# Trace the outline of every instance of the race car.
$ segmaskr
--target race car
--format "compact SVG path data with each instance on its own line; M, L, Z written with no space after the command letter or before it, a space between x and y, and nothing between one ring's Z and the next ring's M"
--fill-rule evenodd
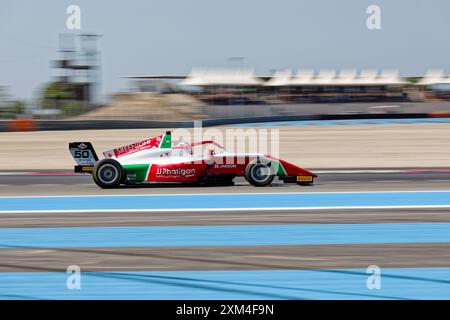
M255 153L227 153L221 145L213 141L205 141L190 143L182 143L172 146L171 132L167 130L165 134L103 152L104 159L99 160L91 142L75 142L69 143L69 150L77 165L73 168L76 173L91 173L94 181L100 188L113 188L121 185L161 183L232 184L235 177L242 176L251 184L258 187L266 186L271 184L275 176L286 183L296 183L300 185L312 184L317 175L307 170L286 161L265 154ZM200 152L193 151L200 148Z

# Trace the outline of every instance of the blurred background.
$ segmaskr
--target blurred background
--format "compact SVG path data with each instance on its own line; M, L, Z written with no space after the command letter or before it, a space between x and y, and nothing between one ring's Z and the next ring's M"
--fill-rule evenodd
M350 0L340 4L322 0L313 2L284 0L280 2L264 1L243 3L234 0L215 4L203 0L187 4L171 1L132 1L126 4L113 4L107 1L43 1L39 2L0 0L0 120L22 119L107 120L140 120L185 121L200 119L251 117L285 115L412 113L445 113L450 111L450 45L446 40L450 22L444 15L450 8L449 2L437 0L427 4L421 1L376 1L379 8L379 29L371 30L367 24L373 13L367 11L373 2ZM77 5L78 11L70 11L70 5Z

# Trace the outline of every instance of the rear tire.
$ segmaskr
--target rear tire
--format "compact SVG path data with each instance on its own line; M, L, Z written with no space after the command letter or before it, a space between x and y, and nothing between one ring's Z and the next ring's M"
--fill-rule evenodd
M94 167L93 174L92 172L94 181L99 187L104 188L113 188L117 187L124 181L125 175L124 171L120 163L113 159L104 159L97 163L98 164Z
M247 181L251 184L255 186L260 187L266 186L271 184L274 178L273 170L269 165L262 163L250 163L247 167L245 171L245 177Z

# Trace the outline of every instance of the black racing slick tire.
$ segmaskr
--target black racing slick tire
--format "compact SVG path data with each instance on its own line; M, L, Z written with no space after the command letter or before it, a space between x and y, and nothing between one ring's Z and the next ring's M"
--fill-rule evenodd
M92 172L94 181L99 187L104 188L113 188L117 187L124 181L125 175L124 171L120 163L113 159L104 159L99 161Z
M255 186L260 187L266 186L271 184L274 178L273 171L269 164L261 163L250 163L246 168L245 173L245 177L247 181L251 184Z

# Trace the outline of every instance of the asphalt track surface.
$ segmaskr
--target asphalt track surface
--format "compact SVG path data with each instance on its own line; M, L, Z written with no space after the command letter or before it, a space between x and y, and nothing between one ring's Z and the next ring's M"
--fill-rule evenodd
M1 213L0 228L0 280L6 283L37 282L32 298L47 297L41 290L41 275L48 272L52 278L64 273L69 264L79 265L83 271L98 273L103 278L107 272L128 272L137 286L143 285L133 277L145 277L141 274L132 276L133 272L178 272L185 276L191 272L238 272L229 277L241 277L240 272L274 272L256 276L260 285L272 277L283 277L281 271L304 270L325 270L336 269L337 274L348 274L347 269L364 270L370 265L405 270L405 274L412 271L411 282L396 296L387 295L383 298L402 298L411 296L411 286L417 282L436 283L441 287L433 287L428 295L419 297L431 297L438 292L450 292L446 271L438 270L450 267L450 244L444 233L444 241L431 243L414 240L430 225L440 227L450 225L450 208L398 208L380 209L359 208L355 209L291 210L267 210L247 209L239 211L139 212L23 212ZM359 225L382 229L387 226L402 228L406 225L413 239L402 243L385 243L383 236L392 236L392 231L381 234L379 243L331 243L266 245L156 246L109 246L77 247L51 246L40 248L4 245L13 242L7 230L18 230L16 236L27 235L27 228L33 228L37 232L46 232L63 228L77 228L91 236L94 229L103 232L104 228L131 228L129 232L133 233L133 227L218 227L231 228L228 234L232 237L240 237L233 227L254 227L265 226L272 228L277 225L299 227L309 225L314 228L342 226L351 230ZM384 170L373 173L363 170L340 172L319 173L320 177L313 186L301 187L296 185L276 183L272 187L254 188L238 178L235 186L199 186L155 185L143 187L127 187L111 190L102 190L95 185L89 175L74 175L40 174L26 175L0 174L0 196L30 196L101 195L158 194L273 193L314 192L409 191L429 191L450 190L450 174L449 170L433 169L429 170ZM16 294L20 298L21 291L10 289L3 291L0 284L0 297L7 298ZM305 296L278 296L274 293L259 297L268 298L306 298L315 296L310 293ZM327 230L311 234L319 239L327 239ZM377 293L365 291L358 298L374 298ZM114 298L131 298L131 294L124 296L124 291ZM358 290L348 289L346 298ZM311 284L310 288L319 289L318 282ZM214 279L225 279L228 275L221 274ZM223 298L228 296L222 292L214 298ZM247 297L233 293L230 298ZM131 291L139 293L139 287L132 287ZM163 283L161 291L166 290L167 283ZM177 298L174 292L166 298ZM332 295L324 297L336 298L336 291ZM203 273L196 280L208 276ZM192 290L198 290L199 286L194 285ZM67 292L57 292L63 297ZM253 298L258 298L256 294L247 296ZM220 285L220 292L227 285ZM153 297L142 293L141 297ZM153 298L165 298L162 294ZM202 298L201 293L193 298ZM67 237L73 237L68 231ZM120 282L113 283L120 287Z
M40 174L20 175L4 173L0 174L0 196L80 195L153 194L188 194L197 193L201 194L220 193L265 193L310 192L370 191L421 190L450 190L450 169L392 170L328 170L324 173L319 170L319 177L312 186L299 186L295 184L284 184L275 180L271 186L260 188L251 186L242 178L235 178L235 186L214 186L167 184L135 186L125 186L115 189L108 189L104 190L97 187L89 174L82 175L48 174Z

